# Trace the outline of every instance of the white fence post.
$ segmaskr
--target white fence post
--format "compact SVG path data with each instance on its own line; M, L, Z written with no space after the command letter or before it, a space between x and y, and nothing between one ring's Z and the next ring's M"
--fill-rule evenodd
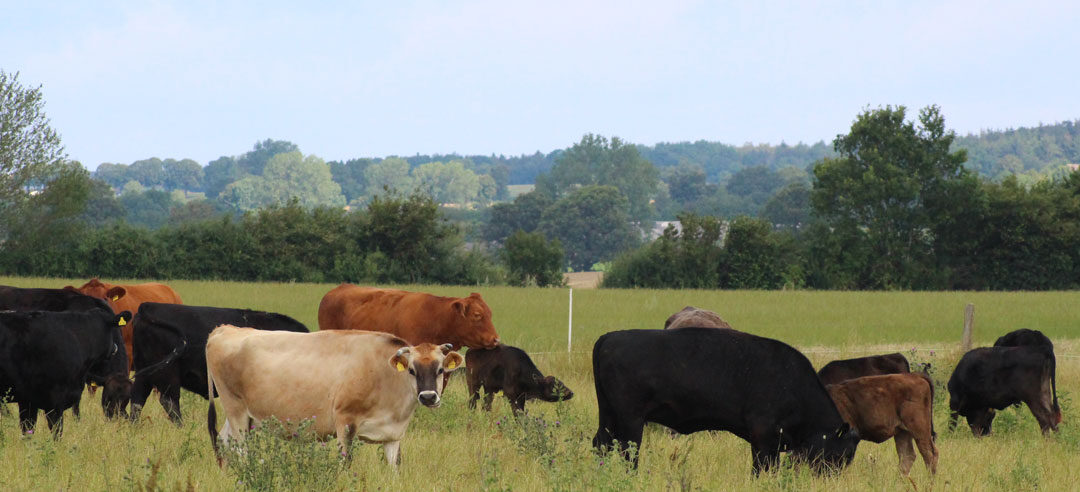
M573 314L572 316L573 306L573 290L571 287L569 290L569 307L568 330L568 341L567 352L570 353L572 346L572 322Z
M967 304L965 309L964 324L962 339L961 352L966 353L972 349L972 335L974 320L974 305L970 303Z

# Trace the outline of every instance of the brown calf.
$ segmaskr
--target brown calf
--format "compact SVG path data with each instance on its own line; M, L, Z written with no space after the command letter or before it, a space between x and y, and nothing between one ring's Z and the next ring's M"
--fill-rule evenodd
M915 457L912 440L916 443L926 465L932 474L936 473L938 451L934 443L935 436L932 417L933 385L929 378L920 372L860 377L826 387L843 419L856 429L862 440L881 443L892 437L895 442L902 474L908 476Z

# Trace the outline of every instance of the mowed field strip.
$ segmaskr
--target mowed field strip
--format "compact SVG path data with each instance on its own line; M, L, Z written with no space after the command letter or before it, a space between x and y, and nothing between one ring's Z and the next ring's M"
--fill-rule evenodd
M504 342L527 350L544 373L557 376L576 392L574 399L558 404L529 402L530 420L514 421L505 400L497 397L494 412L469 411L463 376L454 376L439 409L418 408L402 445L403 463L398 473L391 472L377 446L358 444L351 465L338 470L334 447L299 441L285 442L264 463L266 475L291 473L288 462L322 452L332 471L307 474L293 482L277 476L278 487L335 490L817 490L911 490L911 485L899 476L894 444L861 443L853 464L834 477L816 477L801 467L752 478L748 443L726 433L700 433L672 438L658 428L646 429L639 471L628 473L619 462L591 453L597 415L591 372L591 345L608 330L661 327L668 316L688 304L716 311L737 329L784 341L804 351L817 368L832 359L899 351L913 362L931 362L939 386L934 413L941 456L935 490L1072 490L1080 481L1080 436L1074 399L1080 380L1080 292L851 292L574 289L572 351L567 353L568 289L400 285L404 289L458 297L479 291L492 309L495 326ZM21 438L14 415L0 416L0 488L7 490L71 490L138 489L149 484L167 489L232 490L249 486L237 470L217 468L206 432L206 400L185 392L182 399L183 426L172 426L153 397L148 401L140 424L104 421L99 402L85 394L80 422L68 415L63 439L55 443L46 433ZM943 386L958 358L965 304L975 304L974 346L990 345L1000 334L1023 327L1041 330L1053 340L1058 358L1058 391L1064 415L1061 432L1044 439L1027 409L1000 411L991 437L976 440L963 422L956 432L946 430L948 396ZM335 284L167 281L188 304L268 310L288 314L316 330L317 303ZM0 284L30 287L80 285L88 279L0 278ZM930 477L919 459L911 475L922 490L930 486ZM641 364L665 364L664 360L642 360ZM122 283L140 280L106 279Z

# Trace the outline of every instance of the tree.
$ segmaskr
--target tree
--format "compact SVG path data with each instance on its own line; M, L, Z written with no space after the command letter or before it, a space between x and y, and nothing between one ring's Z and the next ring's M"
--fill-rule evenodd
M761 216L775 226L785 227L795 230L809 223L810 219L810 187L802 182L794 182L777 192L766 203Z
M362 158L364 159L351 159L343 163L339 161L332 161L328 162L334 181L340 185L347 202L350 203L365 194L367 190L367 183L364 173L368 166L372 165L375 162L371 159Z
M413 185L413 181L409 174L410 166L406 160L398 158L388 158L369 166L363 171L365 180L367 184L367 194L369 199L383 189L396 190L403 192L410 191Z
M101 163L93 173L93 177L106 183L112 187L118 189L123 187L131 178L128 172L128 166L124 164Z
M171 193L159 190L149 189L140 193L136 192L126 192L119 197L119 202L126 211L126 221L130 224L155 229L167 224L172 209L180 204L172 198Z
M934 259L935 233L947 233L947 226L954 218L948 206L977 189L977 180L962 165L967 157L963 150L949 152L955 135L945 129L944 119L935 105L920 110L919 126L905 120L905 107L886 107L882 109L868 110L859 115L847 135L840 135L833 142L839 157L822 159L814 168L814 180L811 202L814 210L833 230L854 233L864 230L870 252L867 264L859 266L865 273L859 277L870 283L857 286L863 288L924 288L940 284L941 276Z
M226 187L224 200L240 210L251 210L275 204L282 205L294 197L298 199L301 206L312 207L326 206L339 207L344 206L345 202L339 185L333 181L329 168L320 158L311 155L304 157L298 150L273 156L266 165L262 176L248 176Z
M25 88L18 82L18 73L12 75L0 70L0 228L0 240L5 239L11 227L11 221L16 220L21 207L31 198L30 188L42 188L49 179L66 171L63 161L65 154L59 135L52 129L44 110L44 102L40 86L36 88Z
M202 188L202 181L204 173L203 168L196 162L190 159L185 159L178 161L174 159L167 159L163 162L164 180L164 188L172 190L197 191Z
M144 186L149 188L163 186L165 182L165 172L163 163L160 158L154 158L146 159L133 162L128 168L129 176Z
M782 179L779 174L765 166L751 166L740 170L733 175L728 181L726 187L729 192L741 196L750 196L754 195L765 196L769 196L779 187L783 185Z
M508 280L512 285L525 286L531 285L542 286L558 286L563 284L563 261L564 253L560 243L557 239L549 241L539 232L529 233L519 230L509 237L501 254L504 263L510 272Z
M594 185L613 185L626 199L626 210L630 219L642 225L654 216L655 212L650 202L656 192L659 181L659 172L652 163L641 157L636 146L626 144L616 136L611 139L587 133L580 141L558 157L550 173L537 178L537 189L559 198L579 187Z
M417 189L430 195L439 203L446 203L463 204L477 199L481 190L481 183L478 175L466 168L461 160L446 162L430 162L419 166L411 172Z
M406 198L395 191L384 195L376 195L368 206L358 230L363 231L359 241L366 251L377 253L383 259L379 268L381 276L377 281L390 281L420 283L427 279L433 279L433 274L439 267L438 263L449 257L456 245L457 229L439 218L438 206L430 196L415 192Z
M672 169L666 181L669 188L670 198L680 204L686 204L694 202L698 200L710 192L709 187L704 169L699 166L685 164Z
M576 189L560 199L542 213L539 229L546 237L559 239L565 249L570 266L577 271L588 271L595 263L610 260L618 253L635 245L640 240L627 215L627 199L613 186L594 186Z
M533 232L538 228L544 210L554 204L554 200L549 196L535 190L518 196L511 203L496 203L490 209L491 217L484 229L484 238L489 241L501 242L516 231Z
M203 187L205 193L208 198L217 198L222 191L230 184L242 179L245 175L241 168L233 157L223 156L208 164L204 170Z
M292 142L269 139L255 143L253 150L249 151L237 159L237 165L242 173L259 176L264 174L264 168L274 156L285 153L298 152L300 148Z

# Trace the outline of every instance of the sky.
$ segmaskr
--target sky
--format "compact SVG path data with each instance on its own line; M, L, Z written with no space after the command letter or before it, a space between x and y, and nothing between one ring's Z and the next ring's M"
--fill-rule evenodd
M597 1L234 1L142 1L56 2L45 0L0 5L0 70L18 74L23 86L42 86L46 112L70 156L92 169L102 162L127 163L151 157L193 159L204 165L222 155L240 155L267 138L287 140L324 160L439 153L520 155L569 147L589 132L640 144L705 140L731 144L832 141L865 109L904 104L912 117L925 105L940 105L948 127L963 134L1080 119L1080 2L912 1L843 2Z

